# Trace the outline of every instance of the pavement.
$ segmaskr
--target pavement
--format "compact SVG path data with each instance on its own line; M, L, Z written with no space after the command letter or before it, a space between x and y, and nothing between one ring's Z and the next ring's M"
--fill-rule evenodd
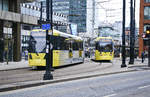
M0 71L8 70L19 69L25 68L29 68L28 61L23 59L24 60L22 60L19 62L8 62L8 65L7 62L6 62L1 63L0 61Z
M23 88L27 88L30 87L43 85L55 83L67 81L69 81L81 79L93 77L96 77L105 75L121 73L127 72L131 72L136 71L141 69L139 68L146 68L150 69L147 65L148 61L147 59L143 62L145 63L141 63L141 59L137 58L136 60L135 58L135 61L133 65L129 65L128 63L129 59L128 57L126 60L127 67L123 68L120 68L121 64L122 63L120 58L116 58L116 59L112 61L112 65L108 65L107 63L100 63L103 65L100 65L101 70L97 70L96 72L96 70L93 72L88 72L80 74L65 76L64 76L57 78L57 77L52 80L48 80L44 81L46 80L29 81L25 82L15 83L7 85L4 85L0 86L0 92L9 91ZM0 63L0 71L11 70L16 69L29 68L28 63L28 61L24 60L23 60L19 62L10 62L7 64L6 62L2 63ZM85 59L85 61L87 61L90 59ZM56 73L58 72L53 71Z

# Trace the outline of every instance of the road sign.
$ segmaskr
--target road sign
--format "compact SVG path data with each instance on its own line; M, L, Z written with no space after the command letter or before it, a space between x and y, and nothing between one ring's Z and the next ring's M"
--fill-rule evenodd
M51 25L49 24L42 24L42 28L43 30L47 30L51 29Z

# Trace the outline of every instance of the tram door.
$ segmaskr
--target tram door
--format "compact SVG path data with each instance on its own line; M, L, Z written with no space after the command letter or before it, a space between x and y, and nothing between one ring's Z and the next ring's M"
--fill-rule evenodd
M72 43L70 41L69 46L69 58L72 58L73 56L73 52Z

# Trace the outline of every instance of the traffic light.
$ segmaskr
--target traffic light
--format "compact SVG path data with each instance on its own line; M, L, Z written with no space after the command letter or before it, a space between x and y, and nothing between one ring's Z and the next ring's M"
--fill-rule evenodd
M147 32L143 33L142 38L143 38L143 42L144 46L148 46L148 42L150 38L150 27L146 27L146 31Z
M146 38L150 38L150 27L146 27L146 32L145 36Z
M150 27L146 27L146 36L147 40L148 52L148 67L150 67Z

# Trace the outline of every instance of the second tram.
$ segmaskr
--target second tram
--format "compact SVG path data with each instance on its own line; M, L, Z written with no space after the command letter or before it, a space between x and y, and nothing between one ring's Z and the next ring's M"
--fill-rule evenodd
M95 44L95 56L94 60L99 61L109 61L113 60L114 56L114 48L113 39L110 37L98 37L97 39L96 37Z

